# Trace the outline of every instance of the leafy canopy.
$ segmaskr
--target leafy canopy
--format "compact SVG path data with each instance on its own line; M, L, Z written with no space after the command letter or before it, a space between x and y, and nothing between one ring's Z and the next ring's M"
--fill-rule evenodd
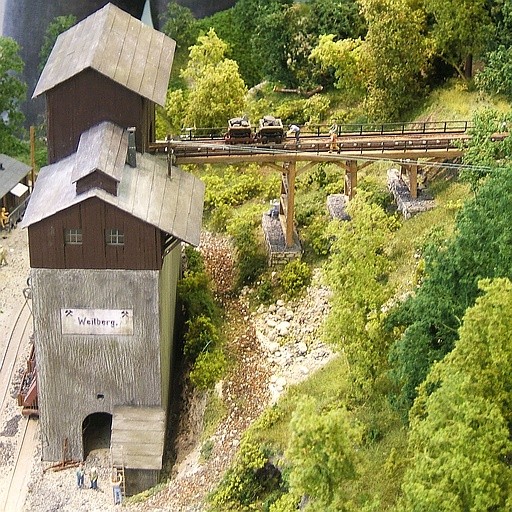
M25 66L19 54L20 47L13 39L5 37L0 37L0 153L11 154L15 154L21 150L19 138L22 134L23 123L24 117L20 109L21 104L24 100L26 95L26 84L19 78Z

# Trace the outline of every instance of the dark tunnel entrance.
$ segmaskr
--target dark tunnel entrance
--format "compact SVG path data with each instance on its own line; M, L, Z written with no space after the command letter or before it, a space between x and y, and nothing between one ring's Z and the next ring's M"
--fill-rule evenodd
M91 451L99 449L106 449L110 448L112 421L112 415L108 413L93 413L85 418L82 425L84 460L87 458Z

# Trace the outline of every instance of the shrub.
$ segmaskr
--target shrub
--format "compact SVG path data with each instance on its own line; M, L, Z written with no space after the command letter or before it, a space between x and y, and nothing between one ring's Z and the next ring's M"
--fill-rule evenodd
M298 259L296 259L286 264L281 272L279 279L282 286L286 294L291 297L298 295L302 291L310 284L312 274L311 270L307 264Z
M227 365L225 357L221 350L214 350L210 352L208 351L200 353L197 358L190 373L190 381L197 389L206 390L214 387L215 383L222 378Z
M268 460L268 456L259 444L256 443L247 435L242 441L239 452L234 463L224 477L219 486L211 498L212 510L218 511L235 510L241 510L240 506L249 506L263 494L280 486L280 472Z
M203 272L192 273L191 272L178 282L178 297L185 310L185 315L188 319L192 319L202 315L212 319L217 322L220 317L219 309L214 300L211 290L210 280L207 274Z
M184 355L192 362L195 362L201 353L213 350L218 344L219 339L217 330L211 319L204 316L200 316L187 321L187 331L185 335Z

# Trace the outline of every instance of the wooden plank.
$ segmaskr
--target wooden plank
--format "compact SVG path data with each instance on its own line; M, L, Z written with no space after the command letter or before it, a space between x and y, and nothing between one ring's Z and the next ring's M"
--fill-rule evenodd
M188 173L183 173L182 179L181 179L177 193L177 200L176 209L172 225L173 227L172 233L177 237L181 239L186 239L187 227L190 199L194 186L194 177Z
M131 456L129 460L125 460L124 463L125 468L132 469L145 469L152 470L150 469L159 470L162 468L162 462L161 457L155 456L147 456L140 455L136 456ZM123 465L123 458L114 459L114 464L119 465Z
M142 82L151 40L151 32L146 30L141 30L141 24L137 23L138 32L137 33L136 44L129 76L127 86L131 90L140 93Z
M149 423L165 417L165 411L159 407L145 407L123 406L118 406L114 408L113 426L118 419L125 420L137 420L142 421L146 418Z
M174 220L177 214L178 208L178 192L180 188L180 184L183 176L183 172L178 170L174 173L174 169L171 177L167 177L165 187L165 193L160 216L159 225L165 227L165 232L172 232L172 227L174 224Z
M159 222L163 205L165 195L165 189L167 178L167 173L159 164L156 160L148 160L147 166L151 161L153 164L153 170L154 176L151 194L152 198L147 215L147 222L155 226L160 226Z
M151 201L151 193L154 177L154 173L149 171L146 169L138 167L138 171L139 177L137 181L136 197L133 206L132 214L136 216L140 219L146 221Z

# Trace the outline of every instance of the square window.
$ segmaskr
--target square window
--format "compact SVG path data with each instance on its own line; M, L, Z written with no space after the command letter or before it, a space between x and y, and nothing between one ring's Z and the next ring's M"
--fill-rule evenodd
M68 245L81 245L82 243L82 230L77 228L71 228L69 229L65 229L64 234L65 244Z
M114 229L110 229L106 230L106 241L107 245L124 245L124 233L123 231L116 228L112 228Z

